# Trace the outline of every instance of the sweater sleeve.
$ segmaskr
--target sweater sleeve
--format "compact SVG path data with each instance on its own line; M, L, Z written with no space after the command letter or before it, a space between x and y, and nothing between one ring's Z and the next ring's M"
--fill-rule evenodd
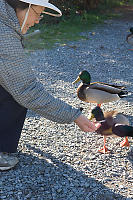
M25 107L29 109L50 120L60 123L70 123L74 121L81 113L80 109L73 108L73 107L57 98L51 95L46 91L44 86L36 77L32 69L32 66L24 52L20 39L17 37L17 33L9 27L3 24L0 24L0 85L8 91L18 103Z

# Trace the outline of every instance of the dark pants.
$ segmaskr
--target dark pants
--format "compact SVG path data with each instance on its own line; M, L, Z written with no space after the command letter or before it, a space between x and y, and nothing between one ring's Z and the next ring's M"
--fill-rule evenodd
M0 86L0 152L6 152L11 153L16 152L19 140L23 126L27 111L27 109L18 104L13 98L4 88Z

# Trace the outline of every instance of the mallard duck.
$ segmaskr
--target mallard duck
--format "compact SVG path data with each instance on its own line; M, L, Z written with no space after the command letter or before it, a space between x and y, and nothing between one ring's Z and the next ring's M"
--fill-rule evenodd
M127 35L126 40L128 43L128 44L133 45L133 27L131 27L130 30L130 34ZM133 49L129 49L132 50L133 50Z
M78 77L73 83L74 84L80 81L81 80L82 82L78 88L77 91L78 98L83 101L90 103L97 103L97 106L101 106L102 103L113 102L111 101L116 101L126 96L127 96L128 92L126 91L124 86L121 86L110 84L105 83L101 82L95 82L91 83L91 76L89 72L85 70L81 72L80 73Z
M104 153L109 152L109 151L105 144L106 144L106 137L111 136L116 136L116 135L121 137L126 136L126 137L124 141L121 144L121 146L129 146L128 138L127 136L130 135L128 130L127 128L127 132L124 133L126 126L130 127L129 126L129 120L121 113L117 113L116 111L112 111L103 113L102 109L98 106L93 109L92 108L90 120L92 120L94 117L96 121L101 123L100 129L99 127L96 132L104 136L104 144L103 148L99 150L99 152ZM120 131L122 128L122 124L123 126L123 131L120 135Z

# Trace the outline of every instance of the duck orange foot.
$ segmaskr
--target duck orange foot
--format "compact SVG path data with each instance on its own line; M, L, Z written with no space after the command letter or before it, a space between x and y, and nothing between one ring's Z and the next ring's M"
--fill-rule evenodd
M128 137L127 137L120 143L120 147L125 147L123 146L128 147L130 146L128 141Z
M101 104L97 104L98 107L101 107Z
M104 146L102 149L98 150L99 152L104 154L109 153L110 153L110 152L107 147Z

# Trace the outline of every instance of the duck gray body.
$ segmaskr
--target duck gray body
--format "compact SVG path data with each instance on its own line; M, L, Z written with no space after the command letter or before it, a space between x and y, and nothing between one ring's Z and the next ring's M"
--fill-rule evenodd
M92 108L90 120L94 118L95 118L96 121L101 123L101 126L95 131L99 134L104 136L104 146L103 148L99 150L99 152L104 153L110 152L108 150L108 149L105 144L106 142L106 137L110 136L112 137L117 136L122 137L126 136L126 137L122 143L121 142L121 147L124 146L129 146L129 144L127 136L130 136L133 134L132 131L133 130L129 125L129 121L127 117L121 113L119 113L116 111L111 111L103 113L102 109L98 106L96 106L93 110ZM123 126L123 130L122 128Z
M115 117L114 118L114 124L128 125L129 125L129 121L127 117L121 113L117 113Z
M80 100L90 103L95 103L99 104L106 103L119 100L124 97L126 96L127 92L123 90L120 88L114 87L114 85L110 85L99 83L94 83L89 85L81 83L78 88L77 93L78 96Z
M101 122L101 126L97 131L97 133L103 135L107 137L108 136L112 136L116 137L120 135L120 133L116 134L118 129L118 124L119 125L122 126L120 125L124 126L123 125L129 126L129 121L127 117L121 113L115 113L114 111L114 115L110 116L107 116L103 122ZM114 127L116 127L117 125L117 128Z
M101 108L97 106L98 107L96 107L91 111L92 115L92 119L93 118L95 117L96 121L102 122L101 123L100 129L99 127L96 132L99 134L106 136L113 136L117 135L113 132L112 126L113 127L120 125L125 125L129 126L129 121L127 117L125 115L114 110L115 111L104 112L104 114Z

